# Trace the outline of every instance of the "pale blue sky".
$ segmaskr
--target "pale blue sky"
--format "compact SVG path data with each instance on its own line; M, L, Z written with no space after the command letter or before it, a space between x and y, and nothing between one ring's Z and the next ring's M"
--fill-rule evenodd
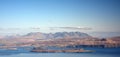
M9 32L7 33L14 32L21 32L25 31L29 32L36 31L51 32L51 30L47 28L52 27L86 27L91 28L93 29L88 31L92 31L109 32L120 32L120 24L119 26L120 18L120 1L118 0L0 0L0 26L1 30L0 31L2 33ZM40 30L33 30L28 28L40 28ZM61 29L57 29L54 31L65 31L64 29L60 30ZM86 31L85 32L89 30L82 30L84 31L82 32ZM73 30L69 30L67 31L71 31ZM20 29L15 29L18 28ZM81 31L80 29L79 31Z

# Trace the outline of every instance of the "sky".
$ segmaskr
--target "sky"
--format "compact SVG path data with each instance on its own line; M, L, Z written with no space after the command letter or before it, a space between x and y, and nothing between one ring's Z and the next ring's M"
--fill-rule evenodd
M91 32L120 32L120 24L119 26L120 18L120 0L0 0L0 33L17 33L34 32L52 32L69 31L74 31Z

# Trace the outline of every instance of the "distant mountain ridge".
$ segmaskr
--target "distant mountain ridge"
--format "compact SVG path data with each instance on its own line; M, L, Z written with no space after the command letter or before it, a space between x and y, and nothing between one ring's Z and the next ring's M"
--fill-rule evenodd
M35 32L33 33L32 31L30 34L29 32L26 36L25 34L24 37L29 37L42 38L48 39L49 38L82 38L91 37L91 36L85 33L81 32L63 32L49 33L45 33Z
M49 46L56 46L63 47L63 46L65 47L70 46L74 46L79 45L77 46L82 45L93 46L97 46L102 45L106 47L120 47L120 36L118 36L110 38L101 38L103 39L99 38L96 38L89 35L85 33L81 32L64 32L48 33L34 32L30 32L32 33L29 33L25 35L20 35L6 36L6 38L1 38L0 40L0 44L2 44L4 45L0 47L1 48L6 48L6 46L9 47L19 47L23 46L21 47L28 46L33 46L37 47L44 46L42 47L46 46L44 47Z
M28 33L25 35L16 35L6 36L2 38L28 38L37 39L35 38L44 39L50 39L55 38L53 39L64 38L80 38L93 37L87 34L88 33L78 32L60 32L52 33L48 33L34 32L30 32L32 33Z

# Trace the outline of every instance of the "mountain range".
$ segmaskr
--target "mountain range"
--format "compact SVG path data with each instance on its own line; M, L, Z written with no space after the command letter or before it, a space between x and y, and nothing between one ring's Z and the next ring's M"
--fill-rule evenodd
M71 45L69 46L81 45L85 45L90 46L90 45L94 46L99 45L97 46L102 45L109 47L114 47L118 46L116 47L120 46L120 38L119 36L108 38L104 38L104 39L93 37L85 33L81 32L64 32L48 33L34 32L30 32L32 33L29 33L25 35L17 35L7 36L0 38L0 45L3 45L1 46L0 47L1 48L15 47L28 46L36 46L34 47L39 46L61 46L59 47L63 46L67 46Z
M85 33L81 32L62 32L50 33L46 33L36 32L32 32L30 33L29 33L25 35L14 35L2 37L0 38L30 38L37 39L35 38L40 39L52 39L55 38L53 39L64 38L80 38L93 37Z

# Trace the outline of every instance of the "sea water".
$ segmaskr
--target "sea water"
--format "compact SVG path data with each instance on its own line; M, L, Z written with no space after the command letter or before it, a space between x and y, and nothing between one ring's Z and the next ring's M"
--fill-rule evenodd
M20 50L0 50L0 57L120 57L120 48L84 48L89 50L93 50L96 52L88 53L39 53L31 52L27 50L22 49Z

